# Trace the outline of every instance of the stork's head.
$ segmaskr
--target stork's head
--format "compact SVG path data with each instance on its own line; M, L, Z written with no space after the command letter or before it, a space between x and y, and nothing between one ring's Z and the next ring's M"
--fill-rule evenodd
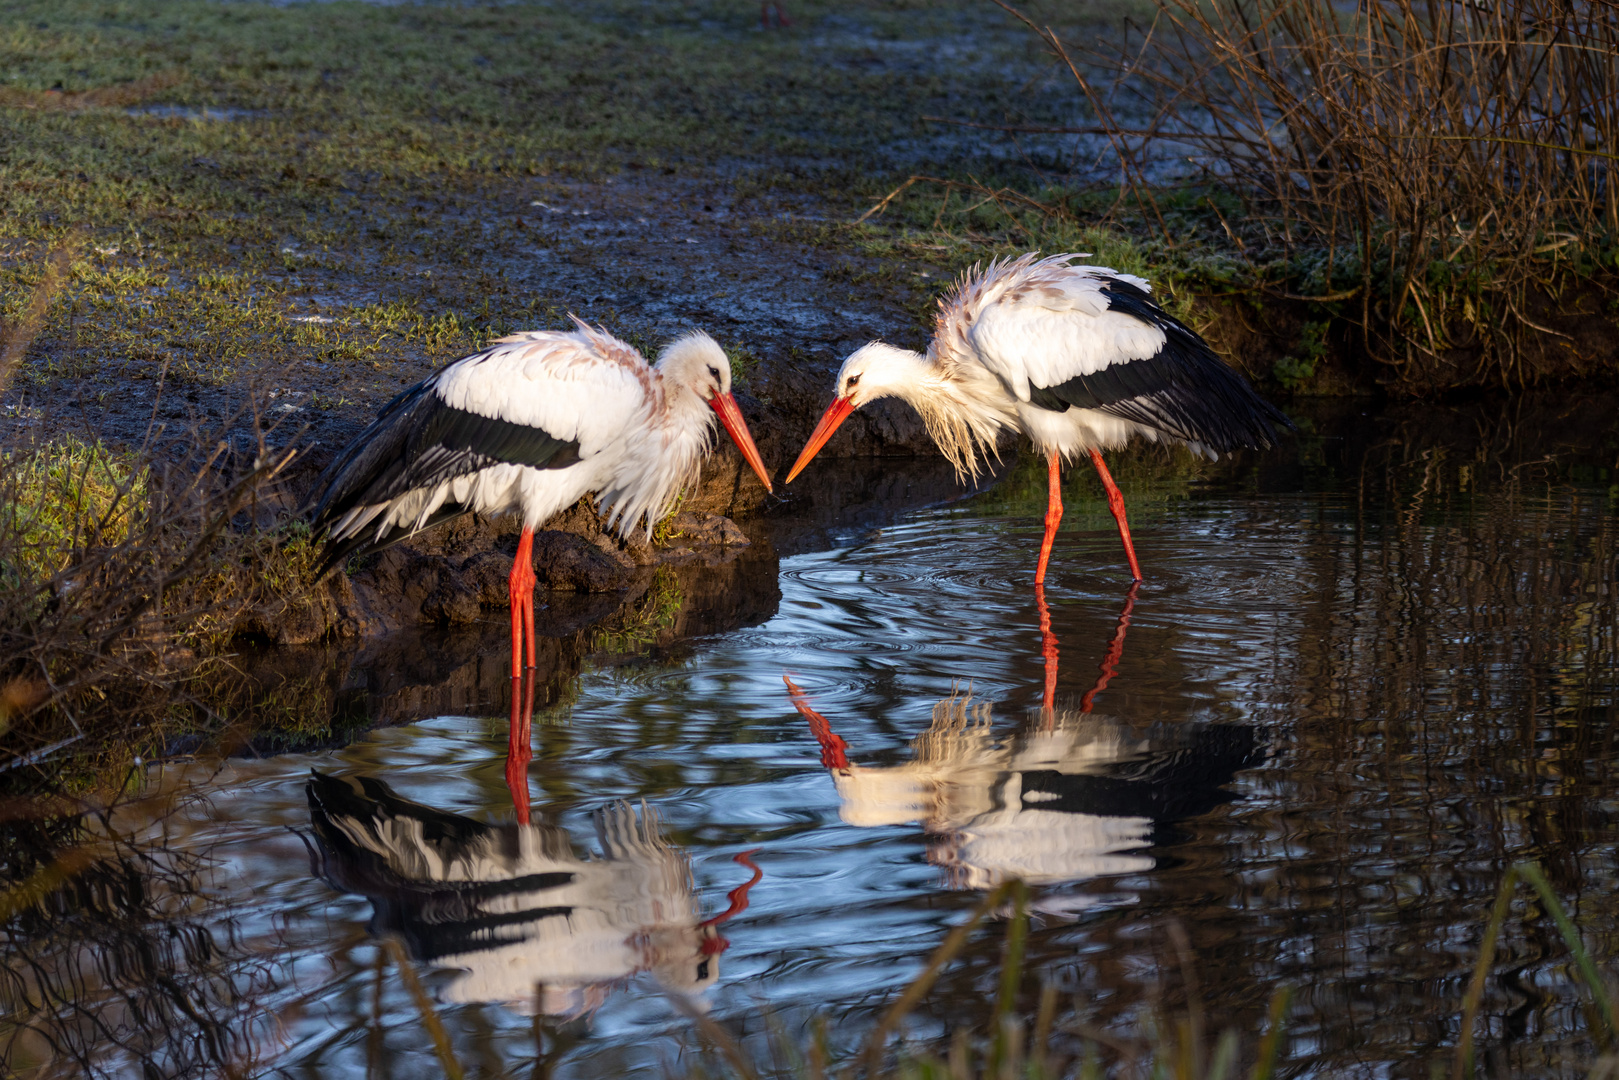
M691 394L712 408L729 435L768 491L773 490L767 471L731 391L732 383L730 361L717 343L706 333L693 331L668 344L661 353L656 366L671 394Z
M919 354L874 341L846 357L837 377L835 399L824 414L787 478L789 484L824 445L852 411L879 398L897 396L910 400L923 381L924 360Z
M907 396L907 391L917 383L921 358L915 353L879 342L873 342L855 351L844 361L837 378L837 396L848 401L852 410L880 398L890 396Z
M731 376L730 363L723 350L708 334L694 330L670 342L661 351L656 366L671 390L692 392L705 403L711 403L717 397L731 392Z

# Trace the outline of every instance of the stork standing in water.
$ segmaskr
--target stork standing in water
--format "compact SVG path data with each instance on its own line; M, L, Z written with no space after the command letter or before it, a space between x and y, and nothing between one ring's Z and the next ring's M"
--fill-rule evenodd
M510 580L513 677L521 673L520 641L526 645L527 666L535 665L532 541L535 528L591 491L598 492L610 524L624 535L643 525L649 531L684 486L695 483L716 415L768 492L771 482L731 390L730 362L711 337L698 331L676 339L651 366L633 347L575 318L575 331L534 331L499 339L484 351L454 362L396 396L327 469L313 514L314 526L328 535L324 566L334 566L353 554L377 551L463 513L521 514L522 529Z
M1278 427L1293 428L1289 420L1255 393L1244 378L1217 357L1199 335L1154 304L1147 281L1103 267L1069 264L1080 255L1030 253L968 272L941 302L933 339L925 355L874 342L849 355L838 374L835 396L786 479L791 483L853 410L882 397L897 396L916 408L934 441L963 478L977 476L980 453L994 453L1001 428L1014 428L1028 435L1049 466L1049 500L1035 583L1042 584L1062 510L1060 463L1088 453L1104 484L1134 580L1141 580L1122 496L1104 464L1101 451L1122 446L1134 437L1184 443L1196 452L1213 454L1243 447L1270 448Z

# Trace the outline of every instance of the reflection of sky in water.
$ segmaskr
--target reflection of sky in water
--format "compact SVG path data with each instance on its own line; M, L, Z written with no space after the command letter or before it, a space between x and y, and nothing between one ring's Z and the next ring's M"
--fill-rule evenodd
M1055 731L1033 732L1045 679L1037 610L1027 579L1039 518L976 516L971 506L924 513L853 548L785 560L779 613L764 624L699 642L682 658L586 672L567 722L534 728L533 809L578 861L611 859L596 834L600 811L617 800L647 801L662 821L661 839L692 868L687 925L716 916L749 873L732 859L754 848L763 873L745 911L726 923L716 984L703 997L710 1015L755 1029L765 1003L792 1029L814 1011L867 1013L907 980L983 886L1015 866L1040 878L1029 951L1036 971L1095 1007L1100 1022L1125 1022L1168 961L1162 930L1170 918L1185 925L1222 1021L1256 1027L1277 978L1298 984L1295 1052L1333 1069L1400 1057L1448 1038L1482 918L1504 862L1524 854L1567 862L1566 886L1611 896L1613 807L1605 741L1570 741L1609 722L1613 688L1581 664L1614 651L1586 582L1613 584L1613 568L1588 554L1611 520L1530 500L1426 511L1412 520L1335 495L1189 498L1145 507L1136 520L1146 582L1114 678L1085 718L1072 705L1095 682L1124 597L1112 523L1076 512L1060 539L1048 592L1061 659ZM365 1068L375 972L368 899L335 894L308 871L308 770L383 779L401 798L492 826L514 820L502 769L507 720L447 718L375 733L338 752L233 762L188 842L217 848L250 936L284 933L294 949L290 1057L329 1071ZM594 993L588 1031L561 1069L581 1077L659 1065L689 1033L646 964ZM464 1061L493 1053L517 1068L534 1050L529 1019L497 1005L444 1006ZM989 931L946 976L918 1022L924 1032L979 1016L1000 944ZM436 1068L406 992L391 978L382 989L391 1075L432 1074ZM1555 1024L1573 1001L1557 950L1508 934L1523 959L1521 984ZM787 673L848 749L841 777L782 683ZM982 732L944 731L934 707L970 685ZM1598 900L1581 913L1596 946L1619 942L1613 914ZM458 976L440 972L429 981L448 1003Z

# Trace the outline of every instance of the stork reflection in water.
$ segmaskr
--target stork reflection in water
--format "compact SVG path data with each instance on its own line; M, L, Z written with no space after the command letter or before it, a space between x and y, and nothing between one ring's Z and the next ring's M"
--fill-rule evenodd
M702 919L689 854L665 841L657 811L646 804L611 803L594 814L597 851L580 858L564 828L523 818L513 824L488 824L401 798L379 779L333 776L316 772L306 785L316 843L312 853L316 874L337 890L366 896L373 904L372 932L400 934L414 958L461 971L441 992L452 1003L498 1002L523 1011L569 1016L593 1013L617 984L646 971L668 990L690 995L717 982L720 955L729 945L719 926L748 908L748 892L763 876L748 851L735 857L753 876L730 892L724 912Z
M898 766L867 766L849 761L848 745L790 677L785 680L795 708L808 722L841 799L840 817L857 828L919 823L928 838L927 854L953 888L989 889L1015 876L1033 885L1053 886L1151 870L1158 862L1149 851L1167 824L1201 814L1233 798L1222 788L1261 757L1252 729L1244 725L1182 722L1138 726L1091 712L1094 699L1116 673L1136 598L1132 588L1109 641L1097 680L1073 705L1056 700L1057 643L1043 594L1038 591L1046 675L1042 702L1013 733L996 733L990 705L960 692L934 705L930 726L911 743L912 759ZM1045 896L1035 906L1054 913L1073 913L1094 903L1089 897Z

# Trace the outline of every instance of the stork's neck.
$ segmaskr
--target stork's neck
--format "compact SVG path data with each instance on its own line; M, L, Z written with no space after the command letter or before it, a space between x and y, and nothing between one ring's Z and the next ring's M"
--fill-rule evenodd
M901 398L917 410L934 442L963 478L977 477L980 454L994 454L1000 429L1013 423L1014 411L1009 397L999 383L982 365L953 363L950 357L939 354L935 343L926 355L886 346L867 346L867 350L882 348L881 364L870 367L880 370L874 396L890 395Z
M644 528L649 537L654 524L668 511L684 489L697 484L703 452L709 444L716 417L710 406L697 395L659 373L654 376L657 397L650 397L643 425L626 437L626 451L598 493L609 524L625 536L632 530Z
M665 379L664 386L664 406L657 419L663 446L662 452L686 462L692 467L696 466L704 451L708 448L717 425L717 417L711 405L692 390Z

